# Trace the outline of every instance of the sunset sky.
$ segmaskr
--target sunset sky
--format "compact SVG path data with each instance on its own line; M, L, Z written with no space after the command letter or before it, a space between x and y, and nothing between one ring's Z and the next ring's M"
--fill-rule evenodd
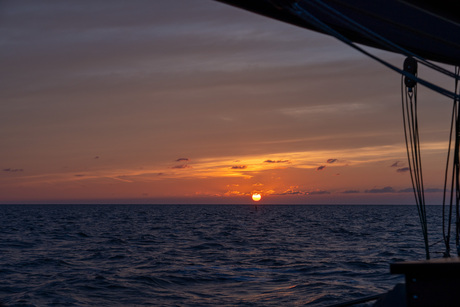
M100 1L30 1L0 1L0 57L2 61L0 92L0 203L252 203L251 194L262 194L261 204L332 204L345 203L414 204L406 156L401 111L400 76L331 37L289 25L210 0ZM425 182L429 204L440 203L447 147L451 101L420 87L419 92L420 125ZM402 66L403 56L370 49L391 62ZM419 74L443 83L435 74L421 70ZM445 83L450 90L454 84Z

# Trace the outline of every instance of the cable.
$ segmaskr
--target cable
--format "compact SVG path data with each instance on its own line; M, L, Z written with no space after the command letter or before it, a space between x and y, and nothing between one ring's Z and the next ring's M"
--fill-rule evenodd
M352 41L317 18L297 3L292 3L288 8L293 14L299 17L321 29L325 32L335 37L351 47L355 49L385 66L405 76L412 78L420 84L440 94L453 99L458 99L460 95L452 92L434 84L425 80L421 79L414 75L404 71L393 65L368 52L362 48L358 46Z
M445 255L450 255L450 238L453 208L453 199L455 193L456 219L456 243L459 256L460 256L460 148L460 122L459 118L460 108L459 104L460 96L458 84L460 70L457 66L454 74L405 49L367 28L320 0L311 0L307 3L315 9L344 24L357 33L375 42L384 48L408 56L416 63L418 62L430 68L455 79L455 93L418 77L416 72L399 68L361 48L348 38L327 24L316 17L306 9L305 1L299 0L285 6L290 12L324 32L335 37L346 44L394 71L398 72L405 79L406 87L401 80L401 89L404 132L411 179L425 243L426 259L430 258L428 238L426 209L421 158L417 111L417 84L420 84L442 95L454 100L451 128L449 142L449 148L446 166L443 202L443 237L446 247ZM454 127L455 125L455 142L451 182L451 190L448 221L446 226L446 197L449 163ZM414 85L408 85L407 80L414 83Z
M402 105L403 121L406 149L412 185L423 235L426 255L426 259L430 259L429 242L428 237L426 207L424 191L422 166L419 135L417 109L417 87L416 83L413 87L406 86L402 76L401 79L401 89Z
M417 104L417 86L410 88L404 85L403 81L401 81L402 93L402 100L403 120L407 154L412 184L420 222L425 245L426 259L430 259L427 225L426 208L424 191L422 165L420 147L420 143L418 127Z
M322 6L324 10L321 10L327 14L329 13L324 11L326 10L333 14L342 21L348 22L348 25L362 35L383 46L392 51L408 56L415 58L418 62L443 74L451 77L455 78L455 74L435 64L430 62L425 59L402 47L396 44L359 23L340 12L329 5L320 0L309 0L316 8L321 9Z
M460 221L459 214L460 192L460 121L459 117L460 113L459 99L454 99L452 113L448 151L446 163L442 214L442 224L443 236L445 247L444 257L451 257L450 253L451 249L450 244L452 227L454 198L455 196L456 228L456 238L457 254L460 254L459 233ZM446 202L448 171L451 159L450 155L451 151L451 146L454 132L455 130L454 151L452 161L452 168L450 188L450 195L448 213L446 215ZM459 89L458 84L460 72L460 67L455 67L455 91L457 94Z
M460 127L459 112L460 114L459 98L454 99L454 105L457 107L456 112L457 110L456 117L457 121L456 128L456 161L457 162L455 175L456 177L456 239L457 255L460 256L460 215L459 211L460 203L460 170ZM456 77L455 80L455 93L459 93L460 66L455 66L455 73Z
M449 170L452 139L453 132L455 127L457 127L458 115L458 107L456 102L454 101L452 112L450 132L449 135L449 139L447 157L446 161L445 174L443 194L442 213L442 223L443 237L445 245L446 251L445 249L444 257L450 257L450 227L452 210L453 198L453 177L450 179L452 180L451 185L450 191L451 191L450 197L449 216L449 220L446 232L446 205L447 183Z

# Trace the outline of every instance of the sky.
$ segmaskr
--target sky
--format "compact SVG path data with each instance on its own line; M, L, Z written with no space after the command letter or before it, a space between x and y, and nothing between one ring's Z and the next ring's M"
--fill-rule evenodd
M401 111L400 76L331 37L289 25L211 0L101 1L30 1L0 1L0 56L2 64L0 90L0 203L183 203L244 204L252 202L251 195L259 192L262 196L261 204L414 204L405 148ZM447 149L451 102L425 89L419 88L419 112L423 168L429 205L440 203ZM402 56L369 48L374 53L399 66L404 62ZM442 83L447 81L422 69L419 73Z

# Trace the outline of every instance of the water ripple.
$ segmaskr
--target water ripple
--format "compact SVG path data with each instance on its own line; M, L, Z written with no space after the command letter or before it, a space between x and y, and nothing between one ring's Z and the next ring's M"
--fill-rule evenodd
M422 259L424 252L415 208L411 206L257 206L209 206L71 205L21 206L1 206L0 217L0 230L2 234L0 245L0 300L8 306L122 306L126 305L149 306L273 306L290 305L323 306L385 291L403 279L389 274L389 262Z

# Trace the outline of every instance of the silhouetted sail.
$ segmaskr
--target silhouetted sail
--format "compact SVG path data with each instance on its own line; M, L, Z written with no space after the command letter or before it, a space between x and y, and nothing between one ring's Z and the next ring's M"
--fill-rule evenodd
M431 1L423 2L411 0L262 0L216 0L302 27L327 34L331 34L328 27L354 42L407 55L409 54L400 50L406 50L423 58L453 65L460 65L460 2L454 1ZM397 45L399 49L393 47Z

